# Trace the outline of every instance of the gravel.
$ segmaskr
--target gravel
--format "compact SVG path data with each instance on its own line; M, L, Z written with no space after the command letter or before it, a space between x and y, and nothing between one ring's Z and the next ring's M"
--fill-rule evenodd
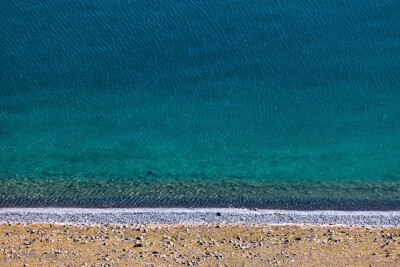
M0 222L19 222L23 223L42 222L77 224L193 224L243 223L260 224L298 224L337 225L368 225L391 226L400 226L400 211L298 211L276 210L259 210L224 208L198 208L194 209L178 208L135 208L119 209L115 208L105 209L58 208L2 208L0 211Z

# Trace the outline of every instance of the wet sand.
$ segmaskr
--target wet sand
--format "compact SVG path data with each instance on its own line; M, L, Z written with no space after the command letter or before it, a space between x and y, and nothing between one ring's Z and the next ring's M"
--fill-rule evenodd
M360 226L288 225L224 224L163 224L137 225L78 225L39 223L0 223L0 266L52 266L171 266L175 265L224 266L264 266L268 264L290 266L339 266L347 264L353 266L391 266L400 265L400 227Z

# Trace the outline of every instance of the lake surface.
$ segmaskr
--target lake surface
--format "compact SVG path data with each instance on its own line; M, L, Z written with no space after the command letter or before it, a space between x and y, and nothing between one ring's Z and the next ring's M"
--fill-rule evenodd
M297 209L400 209L400 2L392 0L248 1L220 1L70 0L40 1L17 0L1 2L0 11L0 206L168 207L247 207Z

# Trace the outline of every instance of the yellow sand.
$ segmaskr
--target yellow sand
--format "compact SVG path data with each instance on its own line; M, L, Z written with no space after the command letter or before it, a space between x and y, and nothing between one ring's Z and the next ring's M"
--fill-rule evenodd
M285 226L253 225L157 225L136 226L94 225L89 226L56 224L10 224L2 223L0 227L0 266L72 266L162 266L187 265L212 266L264 266L269 264L287 266L342 266L346 264L353 266L400 266L400 227L362 227L289 225Z

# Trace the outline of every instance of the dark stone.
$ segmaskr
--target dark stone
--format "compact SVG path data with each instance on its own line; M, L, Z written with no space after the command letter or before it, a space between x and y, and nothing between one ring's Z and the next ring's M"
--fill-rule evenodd
M221 216L223 215L219 212L217 212L216 214L217 216Z

